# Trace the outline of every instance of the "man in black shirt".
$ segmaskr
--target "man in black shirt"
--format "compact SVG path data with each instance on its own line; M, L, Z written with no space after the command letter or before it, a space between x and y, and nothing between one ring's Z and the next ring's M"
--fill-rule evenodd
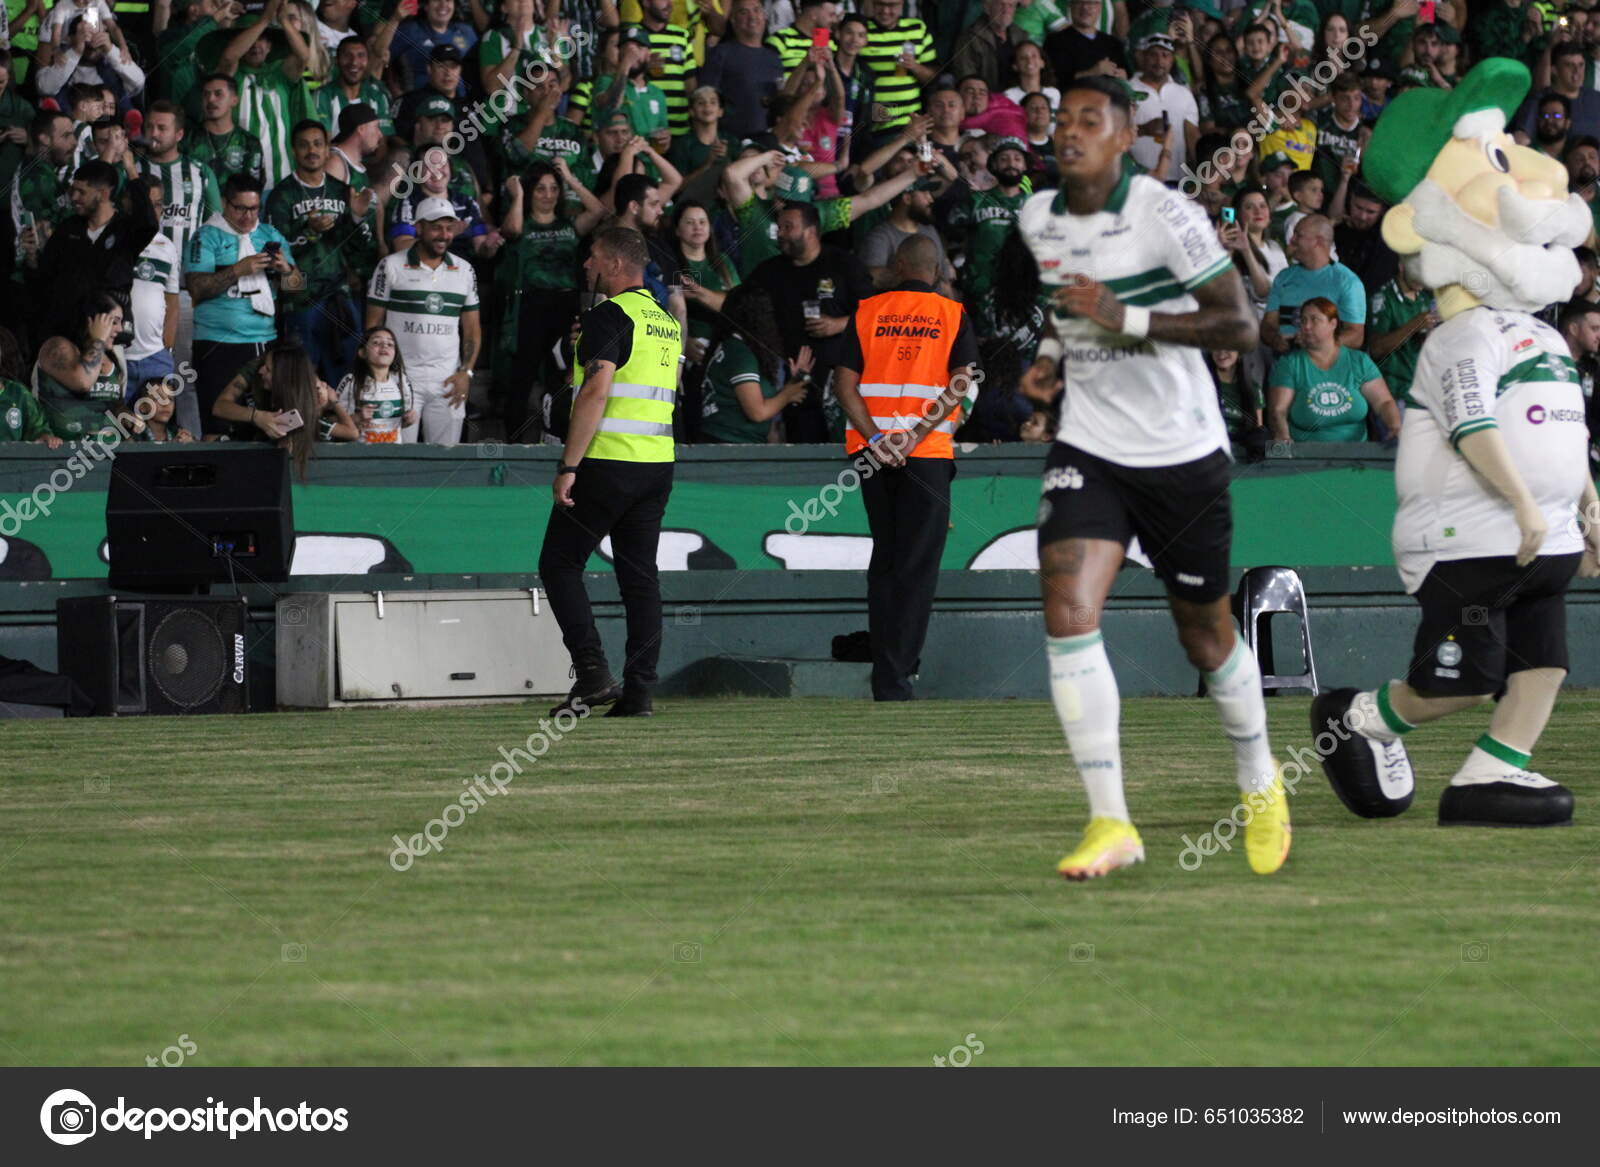
M1097 31L1101 10L1100 0L1072 0L1070 7L1070 27L1047 36L1044 47L1046 55L1053 65L1058 85L1063 87L1082 72L1107 72L1114 68L1121 71L1112 75L1127 78L1127 59L1123 42L1110 34Z
M839 337L846 332L860 300L876 292L868 269L853 252L820 243L820 216L813 202L795 201L787 194L777 218L779 255L759 264L747 281L766 290L773 304L786 358L796 359L802 346L811 346L817 360L812 375L821 385L834 364ZM828 424L817 395L809 395L805 401L784 409L785 436L789 443L822 443L830 440Z
M587 278L609 298L584 315L575 358L584 378L574 398L562 460L553 485L554 501L539 559L539 573L573 662L577 679L567 699L551 712L585 715L590 707L617 702L606 716L651 716L650 688L656 680L662 622L656 559L661 523L672 486L674 454L672 418L682 359L682 335L677 323L642 286L649 255L643 236L628 228L610 227L599 233L584 265ZM628 627L622 687L612 678L582 577L589 558L606 535L612 538L612 559Z
M114 194L118 181L117 170L104 160L90 160L80 165L71 182L70 198L76 213L51 235L30 275L46 305L46 335L72 335L82 317L78 309L84 297L95 291L107 292L123 307L125 318L131 321L131 294L137 258L160 228L145 188L137 188L137 196L129 198L129 210L119 210Z
M1334 231L1334 242L1339 261L1359 277L1369 297L1375 294L1396 276L1399 264L1398 257L1382 239L1380 225L1387 207L1370 189L1360 182L1355 182L1348 193L1345 219Z

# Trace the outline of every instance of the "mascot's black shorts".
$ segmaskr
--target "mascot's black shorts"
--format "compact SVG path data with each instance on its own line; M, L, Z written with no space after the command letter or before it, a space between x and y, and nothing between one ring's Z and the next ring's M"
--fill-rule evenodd
M1107 539L1125 546L1137 535L1140 548L1170 592L1190 602L1206 603L1228 594L1231 539L1230 458L1220 449L1197 460L1172 466L1130 467L1108 461L1061 442L1054 442L1047 460L1037 525L1040 550L1054 542L1074 538Z
M1575 554L1539 557L1525 567L1517 567L1514 557L1469 558L1435 563L1415 595L1423 610L1406 681L1415 690L1430 696L1499 695L1509 674L1536 668L1568 669L1564 596L1582 557Z

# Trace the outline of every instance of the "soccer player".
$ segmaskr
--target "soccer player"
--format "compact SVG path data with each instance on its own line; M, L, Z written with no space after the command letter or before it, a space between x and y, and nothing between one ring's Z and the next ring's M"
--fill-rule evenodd
M1235 754L1237 781L1247 807L1246 850L1252 870L1267 875L1282 866L1291 843L1287 801L1268 742L1258 663L1234 630L1228 599L1231 532L1228 440L1202 350L1250 350L1256 345L1254 320L1242 282L1199 205L1148 176L1127 174L1123 161L1136 136L1129 97L1121 82L1087 75L1071 82L1058 109L1054 142L1063 187L1031 196L1019 214L1019 233L1033 254L1050 307L1039 355L1025 377L1031 390L1045 393L1060 369L1066 385L1059 434L1047 461L1038 521L1040 564L1052 697L1090 803L1090 821L1081 842L1057 867L1068 880L1087 880L1143 860L1145 851L1125 804L1119 736L1119 694L1099 625L1105 597L1135 535L1166 587L1180 643L1205 680Z

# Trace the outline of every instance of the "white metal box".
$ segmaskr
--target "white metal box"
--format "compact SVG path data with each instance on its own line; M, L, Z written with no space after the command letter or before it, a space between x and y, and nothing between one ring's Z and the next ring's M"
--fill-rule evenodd
M327 708L379 704L438 704L507 701L567 694L570 661L553 614L538 589L294 594L280 597L276 611L277 703L280 708Z

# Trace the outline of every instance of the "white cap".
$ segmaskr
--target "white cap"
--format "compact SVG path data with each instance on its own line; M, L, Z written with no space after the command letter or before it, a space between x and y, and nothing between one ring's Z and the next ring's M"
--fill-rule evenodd
M420 222L444 219L455 220L459 218L453 205L448 199L437 197L429 197L421 201L414 214L414 221Z

